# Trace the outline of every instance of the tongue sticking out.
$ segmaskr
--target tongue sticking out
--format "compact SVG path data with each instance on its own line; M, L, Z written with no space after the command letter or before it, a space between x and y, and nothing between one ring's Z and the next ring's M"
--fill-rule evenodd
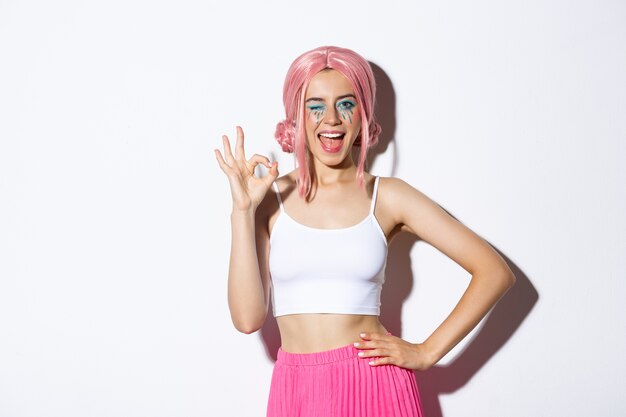
M341 136L337 138L329 138L322 135L318 135L323 145L327 148L332 149L336 149L341 147L342 146L343 136Z

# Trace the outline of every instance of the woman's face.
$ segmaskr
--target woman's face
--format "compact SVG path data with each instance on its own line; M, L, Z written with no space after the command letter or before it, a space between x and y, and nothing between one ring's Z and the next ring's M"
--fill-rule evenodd
M348 79L338 71L331 69L319 71L311 80L305 94L305 108L307 143L309 149L313 157L323 163L330 166L340 164L350 154L351 148L360 131L361 125L360 109L353 89Z

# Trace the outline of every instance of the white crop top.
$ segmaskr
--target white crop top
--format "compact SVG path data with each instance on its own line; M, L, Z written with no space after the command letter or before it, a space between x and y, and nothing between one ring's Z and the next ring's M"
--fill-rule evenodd
M297 222L285 212L278 186L273 183L281 211L273 227L270 238L269 267L271 279L271 291L274 317L288 314L309 313L330 313L376 315L380 315L380 300L387 257L387 239L374 214L379 177L375 177L370 210L366 218L355 225L344 228L328 229L313 228Z

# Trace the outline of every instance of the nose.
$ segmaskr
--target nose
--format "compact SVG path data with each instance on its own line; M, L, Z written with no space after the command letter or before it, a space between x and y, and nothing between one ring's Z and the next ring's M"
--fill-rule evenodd
M337 108L333 107L326 112L324 119L325 123L331 125L336 125L341 123L341 119L337 112L339 111Z

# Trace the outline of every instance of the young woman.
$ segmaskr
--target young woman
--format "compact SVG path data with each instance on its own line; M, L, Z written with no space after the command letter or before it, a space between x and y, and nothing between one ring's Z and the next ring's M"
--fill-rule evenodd
M399 178L373 176L363 170L368 150L376 145L381 128L374 119L375 80L368 62L352 50L335 47L320 47L302 54L292 64L286 76L283 97L287 119L277 125L276 138L285 152L294 152L298 167L280 178L277 163L257 154L246 160L243 130L238 126L234 156L227 136L223 137L224 156L216 149L216 158L230 184L233 202L231 217L232 239L228 288L228 302L233 323L240 332L251 333L262 328L271 299L282 342L273 371L267 410L267 417L325 417L422 416L421 402L413 370L426 370L435 364L474 328L516 280L512 272L495 250L475 233L451 217L431 199ZM379 320L381 292L389 242L401 231L414 233L472 274L471 283L451 313L425 341L413 343L392 335ZM257 164L268 166L269 173L263 177L254 176ZM352 158L352 147L360 147L358 166Z

